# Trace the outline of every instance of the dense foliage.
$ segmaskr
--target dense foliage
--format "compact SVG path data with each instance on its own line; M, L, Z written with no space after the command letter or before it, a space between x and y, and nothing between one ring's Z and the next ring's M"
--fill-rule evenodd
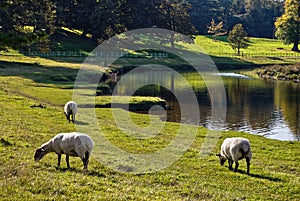
M192 5L192 9L190 13L192 22L196 27L200 34L207 34L208 26L213 18L217 22L224 21L224 26L227 30L231 30L235 24L242 23L249 36L259 37L274 38L274 23L275 19L281 15L283 11L283 0L188 0Z
M300 41L300 1L298 0L286 0L285 3L285 11L283 15L279 18L278 17L275 23L277 29L276 32L276 36L284 41L285 44L289 44L293 43L293 46L292 50L295 51L299 51L298 46L298 45Z
M98 43L116 34L129 30L140 28L158 27L175 31L192 37L195 33L204 34L208 34L210 24L213 18L216 24L222 22L223 28L228 31L232 29L235 24L242 23L249 36L264 37L273 38L275 29L274 24L276 17L282 16L283 10L283 0L146 0L137 1L131 0L45 0L41 1L35 0L16 0L14 1L3 1L0 6L0 35L10 33L20 36L24 36L29 33L44 32L49 36L48 41L43 42L43 48L41 44L37 45L40 49L45 50L50 48L50 40L55 39L55 35L57 28L64 27L81 31L83 37L89 36L93 41ZM173 44L176 37L170 35L170 43ZM2 46L9 45L1 41Z

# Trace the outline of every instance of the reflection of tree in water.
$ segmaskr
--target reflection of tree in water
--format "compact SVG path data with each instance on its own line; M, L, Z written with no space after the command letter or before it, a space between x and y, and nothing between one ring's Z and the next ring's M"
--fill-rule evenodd
M227 115L227 123L233 127L239 128L243 126L251 126L252 129L258 129L265 128L268 126L267 124L272 117L273 103L273 99L272 88L266 85L258 85L255 81L250 84L248 84L252 81L245 79L229 79L223 78L225 84L227 89L227 97L228 111L230 111Z
M295 85L291 86L290 84L282 83L277 83L275 87L274 94L274 99L275 107L283 113L283 116L289 127L295 136L295 137L299 142L300 140L300 96L300 89L298 85Z

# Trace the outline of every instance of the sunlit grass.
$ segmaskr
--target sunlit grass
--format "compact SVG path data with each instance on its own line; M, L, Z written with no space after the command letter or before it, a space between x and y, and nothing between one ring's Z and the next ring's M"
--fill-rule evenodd
M200 157L200 150L208 133L207 129L199 127L192 143L181 157L171 165L157 172L141 174L127 174L109 168L97 160L96 149L100 151L108 151L102 146L95 146L95 151L90 160L89 172L82 171L83 166L79 158L70 158L71 169L67 169L63 159L60 168L56 167L58 157L53 153L48 155L36 164L33 159L35 149L58 133L76 131L77 126L92 126L88 119L78 119L76 126L68 122L62 112L64 102L72 98L72 85L77 69L63 63L63 67L32 64L28 65L12 64L8 62L0 65L0 111L1 115L0 138L0 182L1 200L300 200L300 167L299 142L285 142L263 138L263 137L234 131L222 132L222 136L211 136L218 141L212 146L213 150L206 158ZM97 133L112 142L114 146L131 153L139 154L144 153L151 153L169 145L177 134L181 124L175 123L166 123L157 135L148 137L143 136L138 138L123 131L116 123L112 108L96 108L96 117L102 132ZM223 139L231 136L247 137L251 142L253 153L253 158L251 164L250 177L246 173L246 161L241 161L238 173L228 171L228 165L221 167L215 153L218 153ZM146 129L152 123L149 115L130 113L130 119L126 118L126 110L116 109L126 130L130 130L133 125ZM156 116L153 120L155 126L161 123L160 119ZM190 135L190 127L186 125L184 135ZM204 85L195 79L190 82L195 85ZM98 101L109 102L109 96L102 100ZM143 99L136 98L133 102L143 101ZM45 103L45 107L38 107L40 103ZM127 172L135 167L128 166ZM96 142L98 135L93 135ZM83 107L83 111L89 109Z
M206 129L200 127L193 143L186 153L176 162L167 168L157 172L137 175L120 173L104 166L95 159L92 154L88 174L82 171L82 164L79 158L70 158L71 170L66 169L66 165L63 159L60 169L56 167L56 155L51 153L38 163L34 163L33 158L34 150L57 133L76 130L74 125L67 122L59 109L48 106L44 108L33 108L29 106L38 103L25 97L0 92L0 102L2 117L0 138L7 141L10 145L0 144L1 151L0 186L2 199L13 200L23 199L30 200L65 199L80 200L84 199L93 200L187 200L236 200L240 199L251 200L299 200L299 193L300 171L298 163L300 158L298 152L299 142L282 142L244 133L230 132L223 132L222 138L218 142L209 156L205 158L200 158L199 151L207 133ZM169 122L157 137L143 140L127 136L116 126L110 109L96 109L103 134L116 146L134 153L148 153L167 145L176 134L179 124ZM227 166L221 167L214 153L218 152L222 139L229 136L241 136L249 138L252 144L253 158L251 165L251 176L245 175L246 165L244 161L240 163L240 171L236 173L228 170ZM147 118L142 114L131 115L137 125L142 125Z

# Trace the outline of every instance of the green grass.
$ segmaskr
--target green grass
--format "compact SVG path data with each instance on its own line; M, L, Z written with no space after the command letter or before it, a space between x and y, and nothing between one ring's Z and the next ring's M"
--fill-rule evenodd
M291 50L292 45L285 45L280 41L275 39L257 38L250 38L250 47L241 50L245 55L245 57L234 57L232 56L228 57L228 54L235 54L234 50L230 46L225 36L217 37L217 40L215 40L210 36L197 36L195 40L197 44L201 46L205 52L211 56L215 62L221 66L224 64L227 66L231 63L234 65L246 65L251 66L260 65L283 64L293 64L299 62L299 58L287 57L283 57L283 55L290 54L295 54ZM247 54L252 56L247 58Z
M262 54L274 52L280 53L283 52L291 52L292 45L284 45L280 40L272 39L260 38L256 38L250 37L250 46L247 48L241 50L245 53L259 54L257 55ZM198 44L209 54L217 56L220 54L224 53L235 53L234 51L229 44L229 43L226 36L222 36L216 37L216 40L213 39L212 36L197 36L196 39L197 44Z
M242 49L243 56L236 56L234 51L229 44L226 36L221 36L214 39L210 36L197 36L195 40L195 44L177 43L176 47L183 51L186 50L187 55L191 52L200 53L204 53L210 56L218 68L223 70L227 69L242 68L249 68L258 67L264 65L269 65L280 64L284 65L289 64L294 64L299 62L299 55L292 51L291 50L292 45L285 45L280 41L275 39L257 38L250 38L250 45L247 49ZM163 58L161 59L152 59L151 62L158 64L175 67L178 69L186 69L188 64L177 58ZM124 58L119 60L120 64L116 63L116 66L136 66L146 64L148 64L149 60L144 58L140 58L136 59Z
M60 62L37 58L30 59L24 56L27 64L22 64L22 58L16 63L11 63L5 58L6 62L0 62L0 110L1 116L0 139L0 184L1 200L296 200L300 199L300 162L299 148L300 142L282 142L244 133L232 132L222 132L222 136L217 138L217 144L213 148L213 152L204 158L200 157L199 152L208 130L199 126L194 141L185 153L173 164L158 172L142 174L128 174L115 171L102 164L96 160L97 156L92 154L88 173L82 171L82 163L79 158L70 158L71 169L67 169L64 160L60 168L56 167L57 158L54 153L48 155L39 162L34 164L33 157L35 149L58 133L76 131L74 124L69 124L62 113L62 105L72 97L72 83L78 68L77 63ZM96 108L97 121L101 127L102 134L117 147L132 153L151 153L168 145L174 138L180 126L176 123L166 123L162 130L155 136L143 139L127 135L122 131L116 123L111 108ZM246 162L242 161L237 173L228 170L228 165L221 167L215 154L219 152L219 148L224 138L231 136L240 136L249 138L251 142L253 151L253 158L251 164L251 176L246 175ZM146 115L130 113L131 120L126 118L124 110L118 109L121 120L125 125L132 125L131 121L145 129L153 119ZM186 125L184 132L185 136L190 134L190 127ZM45 104L46 108L36 107L30 107L41 103ZM81 120L77 126L90 124ZM154 125L162 123L157 117ZM105 151L105 147L97 147L101 150ZM129 172L132 167L128 164ZM37 60L41 64L34 64Z
M282 65L299 63L299 53L297 58L292 56L288 57L283 55L295 53L291 51L292 45L284 45L280 40L272 39L250 37L250 47L241 50L245 56L243 57L237 56L233 56L234 51L229 44L226 36L220 36L216 37L200 35L196 37L195 41L197 45L189 44L177 43L176 47L179 47L181 50L185 50L198 52L202 52L201 48L211 57L219 69L250 68L266 65L282 64ZM92 51L97 45L87 36L83 37L81 32L77 30L72 30L63 27L56 32L55 38L52 42L51 46L53 51L72 51L86 55ZM176 67L183 70L187 69L187 64L176 58L163 58L161 59L152 59L151 62L164 65ZM127 66L134 66L148 64L149 59L145 58L132 59L128 58L118 60L114 65L114 67ZM64 62L65 58L61 57L52 57L50 64L51 66L55 62ZM72 63L83 63L84 57L74 57ZM144 45L154 43L157 41L152 41L146 38L139 42ZM43 61L38 60L34 61L43 63ZM70 58L68 58L69 62Z

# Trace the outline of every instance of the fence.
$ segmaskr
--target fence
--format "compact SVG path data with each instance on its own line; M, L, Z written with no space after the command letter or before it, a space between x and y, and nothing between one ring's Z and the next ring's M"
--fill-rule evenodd
M234 58L232 57L250 58L261 57L278 58L300 58L300 52L269 52L265 53L242 53L239 55L238 55L234 53L213 53L212 56L223 57L227 57Z
M114 57L139 58L170 58L175 56L166 52L157 52L139 53L135 53L121 52L123 51L117 52L111 52L108 54L106 54L102 52L93 52L93 54L89 53L80 52L74 51L54 51L49 52L27 51L20 52L20 53L27 56L54 57L88 57L86 56L102 57L106 56L107 57L113 56ZM258 57L281 58L300 58L300 52L284 52L262 53L242 53L238 56L237 54L233 53L228 53L218 52L216 53L209 54L209 55L217 57L242 58L254 58ZM196 54L192 54L189 56L194 57L195 55Z
M169 57L168 53L166 52L160 52L140 53L131 53L119 51L120 52L112 52L108 53L98 52L88 53L73 51L54 51L48 52L28 51L22 51L21 54L28 56L32 56L49 57L85 57L89 56L100 57L105 57L103 56L110 57L118 57L137 58L165 58Z

